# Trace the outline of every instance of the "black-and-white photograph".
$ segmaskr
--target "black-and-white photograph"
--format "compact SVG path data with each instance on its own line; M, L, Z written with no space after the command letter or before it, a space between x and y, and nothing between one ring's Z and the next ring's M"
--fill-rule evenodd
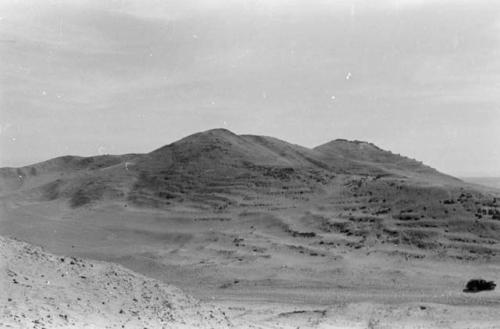
M79 328L98 329L500 329L500 187L500 1L484 0L0 0L0 328L25 329Z

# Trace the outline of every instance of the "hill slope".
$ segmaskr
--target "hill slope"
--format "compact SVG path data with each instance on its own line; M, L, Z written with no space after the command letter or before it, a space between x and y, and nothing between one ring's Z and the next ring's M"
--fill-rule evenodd
M201 304L178 289L127 270L118 265L66 257L59 257L45 252L39 248L20 242L0 237L0 250L1 262L0 281L2 293L0 304L0 326L14 328L65 328L69 327L86 328L123 328L227 328L232 326L218 309Z
M237 135L225 129L215 129L192 135L146 154L90 157L63 157L21 168L0 168L0 201L9 209L25 204L59 204L60 210L69 214L80 209L96 209L109 205L165 211L204 211L221 214L237 211L273 211L289 209L307 212L312 208L327 209L332 216L307 221L303 231L325 234L335 232L347 236L357 236L361 239L352 247L363 245L369 238L374 243L396 242L424 248L437 248L436 238L443 235L442 245L452 244L457 238L451 234L468 232L474 236L465 240L481 243L482 239L498 240L500 229L500 205L498 193L465 183L414 160L397 155L366 142L338 140L310 149L265 136ZM497 254L487 248L485 254ZM433 232L421 231L432 228Z
M308 317L311 328L331 319L325 305L344 305L368 300L383 304L412 303L401 312L388 306L396 317L406 321L409 310L425 323L432 306L425 310L413 303L427 303L498 306L498 293L472 295L461 292L468 279L480 277L498 282L498 264L500 260L500 192L464 183L413 160L398 156L365 142L336 141L310 149L265 136L238 135L218 129L192 135L146 154L96 157L64 157L26 167L0 169L0 235L18 238L43 247L56 254L115 262L142 274L179 287L200 299L227 303L240 321L250 314L246 306L291 303L291 309L278 311L276 321L287 319L296 328L300 316ZM84 287L92 294L99 277L120 289L114 281L108 281L106 266L98 267L100 272L94 276L87 266L69 281L72 288ZM63 264L47 262L53 276L72 273L66 259ZM110 315L103 305L102 317L111 317L119 305L99 299L113 306ZM65 290L50 291L59 300L66 300ZM369 314L367 319L357 319L360 327L367 327L372 320ZM23 270L31 286L35 279L28 267ZM310 305L312 311L294 310L297 305ZM70 306L69 316L74 311L75 322L82 320ZM29 264L35 260L20 257L20 261ZM269 319L267 311L258 315ZM19 253L32 254L29 248ZM95 281L84 281L82 275Z
M371 143L359 141L350 141L338 139L316 147L313 149L319 152L322 160L328 163L342 162L351 167L343 168L350 173L361 173L375 175L398 175L402 177L413 177L423 180L429 179L450 181L453 180L459 180L443 174L432 168L418 161L403 156L397 155L389 151L383 150Z

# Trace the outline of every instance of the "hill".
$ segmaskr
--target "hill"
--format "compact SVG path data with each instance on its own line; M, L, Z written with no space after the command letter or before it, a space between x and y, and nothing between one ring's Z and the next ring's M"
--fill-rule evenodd
M429 181L455 185L460 182L418 162L384 151L369 143L338 140L310 149L269 137L246 135L239 136L225 129L216 129L192 135L146 154L133 154L117 156L110 155L90 157L65 156L21 168L0 168L0 195L15 195L33 200L43 200L66 199L73 208L105 200L123 200L138 205L160 208L179 201L199 202L215 208L228 206L238 201L235 195L244 195L250 198L268 197L271 192L275 197L279 190L281 198L296 200L310 194L320 194L336 175L354 175L408 179L414 179L421 182ZM255 196L248 196L249 192L253 192Z
M61 202L71 209L99 207L110 203L139 208L167 210L182 209L204 210L221 213L234 209L265 210L297 208L305 209L323 203L334 208L338 216L348 221L343 224L322 223L323 229L338 230L339 224L348 227L343 229L352 233L367 225L358 223L372 216L377 223L384 218L383 225L378 226L381 241L392 240L390 230L431 225L450 231L461 230L466 226L470 230L483 232L482 236L496 239L500 213L495 191L468 184L456 178L444 174L418 161L383 150L371 143L358 141L335 140L311 149L266 136L238 135L224 129L215 129L191 135L146 154L111 155L88 157L65 156L21 168L0 168L0 197L4 202ZM474 221L482 219L487 228L474 228ZM432 239L430 235L424 234L422 239Z
M497 294L474 297L461 292L468 279L479 277L499 282L497 276L500 257L500 192L494 189L473 185L439 172L419 162L381 149L367 142L338 140L310 149L267 136L237 135L221 128L192 135L145 154L110 155L94 157L63 157L24 167L0 169L0 235L17 238L44 247L51 253L113 262L160 281L177 286L202 300L229 304L231 313L241 320L251 313L254 305L281 305L285 303L307 306L309 311L294 313L294 308L274 313L276 321L307 316L316 324L326 320L323 305L336 305L369 300L380 304L439 303L459 305L497 305ZM411 312L422 311L412 304ZM416 316L425 321L425 313ZM357 326L368 327L368 321Z

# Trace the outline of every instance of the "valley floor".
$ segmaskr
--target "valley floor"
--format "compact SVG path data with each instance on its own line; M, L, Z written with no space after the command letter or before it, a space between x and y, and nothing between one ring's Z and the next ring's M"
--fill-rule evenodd
M1 210L0 235L17 238L38 245L55 254L117 263L143 275L178 287L198 299L222 309L235 327L246 328L500 328L500 294L498 290L471 294L462 291L467 280L478 277L500 282L500 262L496 256L485 258L480 255L473 259L452 256L427 249L367 241L363 246L357 247L355 238L332 232L312 236L296 217L296 210L250 212L242 210L221 214L197 212L192 209L175 209L167 213L153 210L123 209L116 204L94 209L83 208L77 211L65 211L62 205L55 202L42 204L4 204ZM13 292L17 307L33 309L40 305L57 306L57 299L47 303L44 289L39 289L38 297L29 305L26 292ZM2 272L15 265L10 260L2 265ZM30 285L45 284L46 279L38 279ZM58 292L52 298L68 298ZM2 307L13 308L2 299ZM73 315L78 316L79 308L73 308ZM119 312L118 306L113 306L113 312ZM138 326L130 321L128 328ZM158 328L152 321L149 328ZM36 271L28 266L24 271ZM29 324L37 329L37 323ZM33 273L23 274L29 278Z

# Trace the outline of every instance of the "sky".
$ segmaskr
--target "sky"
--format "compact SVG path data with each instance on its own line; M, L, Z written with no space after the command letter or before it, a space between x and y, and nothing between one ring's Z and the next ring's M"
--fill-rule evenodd
M313 147L337 138L369 141L385 149L417 159L444 172L459 176L500 176L500 1L420 0L338 1L314 0L43 0L0 0L0 166L22 166L63 155L83 155L137 153L148 152L195 132L222 127L237 133L273 136L299 145Z

